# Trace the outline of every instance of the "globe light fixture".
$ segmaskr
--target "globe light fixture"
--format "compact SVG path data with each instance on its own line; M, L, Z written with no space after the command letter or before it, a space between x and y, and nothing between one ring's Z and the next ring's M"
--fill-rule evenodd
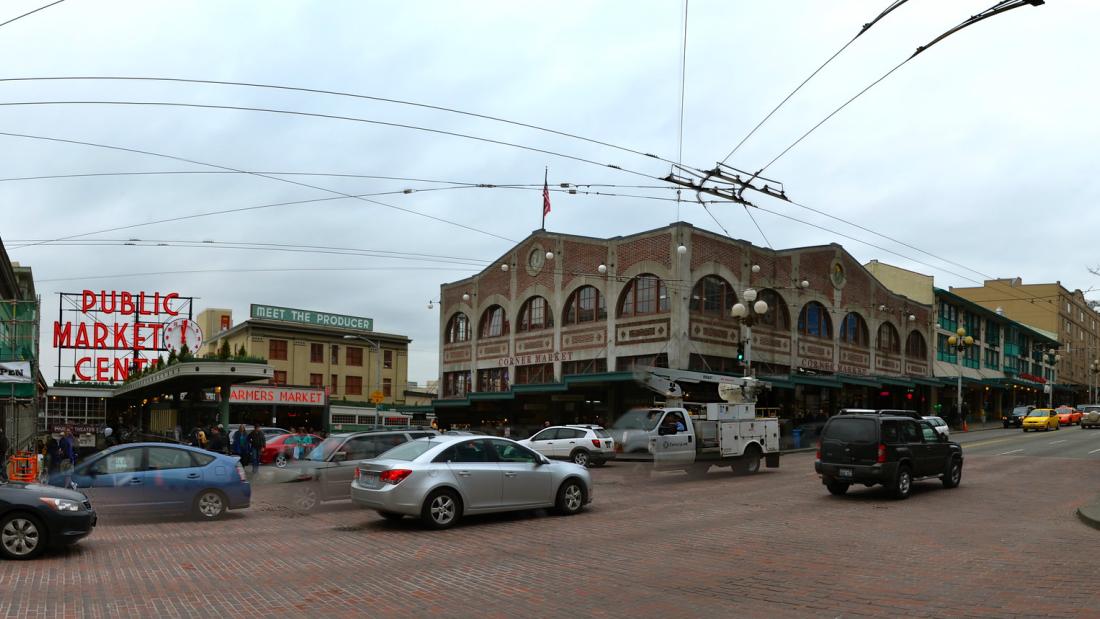
M546 260L550 260L552 261L554 259L555 255L553 251L547 251L545 255Z
M463 293L462 298L463 301L468 301L470 300L470 296L469 293Z
M747 316L748 310L744 304L740 303L735 303L731 309L731 314L736 318L743 318Z
M751 272L755 274L760 272L761 268L758 264L753 264L751 267Z
M800 283L800 287L804 289L808 288L810 284L809 284L808 280L802 280Z
M746 289L743 293L745 300L751 303L755 301L757 297L757 291L751 288L750 289Z
M763 300L757 300L753 306L755 313L760 314L765 314L769 308L767 303Z
M602 264L601 264L597 267L597 271L601 274L606 274L606 273L608 269L606 265Z
M687 249L685 245L681 244L677 247L677 253L682 256L686 254L687 253Z
M506 264L501 264L501 269L503 272L507 272L509 269L509 265L505 263Z

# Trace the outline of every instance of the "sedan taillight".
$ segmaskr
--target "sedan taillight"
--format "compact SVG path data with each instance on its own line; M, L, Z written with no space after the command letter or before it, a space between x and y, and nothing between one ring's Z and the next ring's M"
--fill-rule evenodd
M360 479L361 475L361 470L358 466L354 470L354 480L358 481Z
M396 485L412 474L412 471L407 469L391 469L380 473L379 478L380 482Z

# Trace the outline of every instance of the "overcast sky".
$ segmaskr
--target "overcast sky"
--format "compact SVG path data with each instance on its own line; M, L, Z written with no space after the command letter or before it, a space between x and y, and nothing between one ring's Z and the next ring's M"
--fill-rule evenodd
M0 29L1 77L144 76L243 81L336 90L445 106L544 126L675 159L680 107L681 1L430 2L69 0ZM1098 285L1086 269L1100 260L1091 250L1100 224L1096 60L1100 55L1100 4L1092 0L1050 0L1044 7L1024 7L973 26L919 56L826 124L769 170L796 200L879 231L986 275L1061 282L1071 289ZM59 291L98 289L176 291L201 298L195 307L229 307L240 321L254 302L373 317L376 330L411 336L409 379L423 381L437 377L438 310L427 310L441 283L470 275L469 266L364 256L183 247L17 245L19 239L55 238L206 211L335 196L324 191L241 174L191 174L0 181L3 238L13 259L33 267L43 301L43 373L55 376L49 337ZM540 153L448 136L348 121L226 110L91 105L0 106L0 131L87 141L161 153L240 170L373 175L493 184L540 184L546 165L553 183L660 184L643 177ZM788 92L890 2L694 0L689 9L683 163L712 167ZM359 200L341 199L177 221L80 238L256 242L372 249L493 260L512 242ZM177 102L274 108L410 124L523 144L664 177L670 166L617 150L490 121L387 103L310 94L195 84L0 81L0 102L108 100ZM811 82L729 162L756 170L835 107L947 28L994 4L994 0L911 0L868 32ZM518 241L539 226L539 190L451 189L380 197L383 201ZM216 168L132 153L0 136L0 177L151 171L210 171ZM761 196L758 203L953 271L957 276L761 211L758 220L775 248L840 242L861 261L874 258L935 275L938 286L971 285L982 276L782 202ZM553 194L552 231L601 236L634 233L676 221L676 203L634 198ZM440 187L431 183L326 177L284 177L353 194ZM732 236L764 244L742 207L718 205L711 208ZM47 3L43 0L3 0L0 22ZM699 227L720 231L700 207L686 203L680 216ZM603 191L668 197L671 191L618 188ZM132 276L122 274L197 270L218 272Z

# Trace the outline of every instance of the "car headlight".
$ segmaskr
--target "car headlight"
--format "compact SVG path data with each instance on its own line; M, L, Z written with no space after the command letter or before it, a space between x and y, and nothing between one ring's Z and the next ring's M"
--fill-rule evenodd
M40 500L55 510L63 512L68 511L76 512L80 510L80 503L71 500L48 497L40 497Z

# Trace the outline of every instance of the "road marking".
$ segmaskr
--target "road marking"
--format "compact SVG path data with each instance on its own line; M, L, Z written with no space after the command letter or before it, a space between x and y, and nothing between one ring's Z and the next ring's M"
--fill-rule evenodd
M1008 438L992 439L968 442L960 442L960 445L966 448L981 446L985 446L1014 440L1021 435L1016 435Z
M1098 449L1088 452L1089 455L1100 452L1100 449Z
M1056 441L1054 441L1048 444L1053 445L1066 442L1066 439L1062 440Z
M1007 455L1021 452L1025 451L1022 449L1018 449L1012 451L1004 452L998 455Z

